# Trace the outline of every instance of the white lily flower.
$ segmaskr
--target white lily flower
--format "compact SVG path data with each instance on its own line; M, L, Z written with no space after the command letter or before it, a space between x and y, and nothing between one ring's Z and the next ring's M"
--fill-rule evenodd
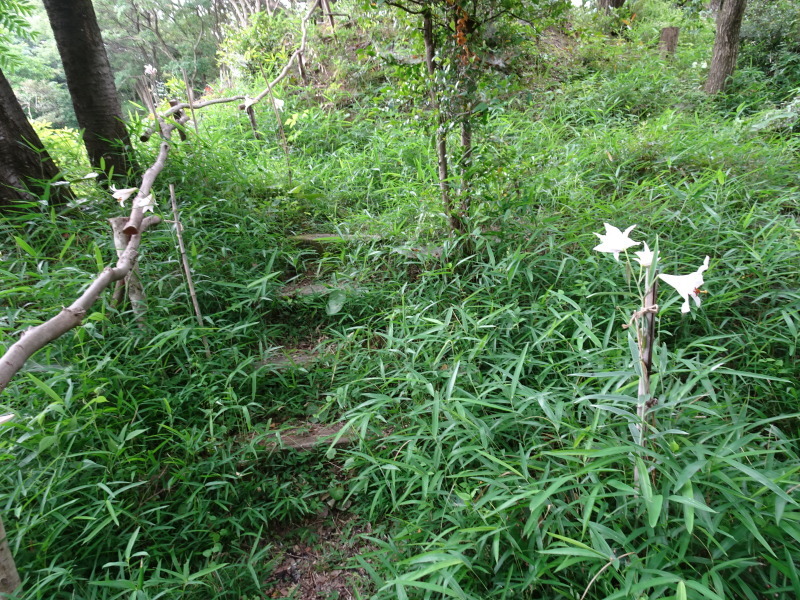
M677 291L684 301L681 307L681 312L686 313L690 312L690 304L689 299L693 298L698 307L702 304L699 296L700 288L704 282L703 274L709 267L710 256L706 256L702 265L693 273L686 275L675 275L659 274L659 278L672 287Z
M654 258L654 252L650 250L648 245L645 241L644 246L644 250L639 251L635 252L636 257L635 259L642 267L647 268L651 266L653 262Z
M275 107L278 111L282 111L284 107L285 103L282 99L276 98L274 98L274 103Z
M157 70L154 66L150 64L146 64L144 68L144 71L145 75L153 77L157 74Z
M111 187L112 195L119 203L121 207L124 207L124 203L132 194L136 192L138 188L132 188L118 189L112 185Z
M81 179L93 179L98 177L99 176L98 173L94 172L92 172L87 174Z
M604 223L606 234L594 233L602 241L598 246L594 247L594 251L613 253L615 260L619 261L619 254L631 247L641 244L641 242L636 242L630 239L629 234L637 225L630 226L623 232L617 228L607 223Z
M5 415L0 415L0 424L2 424L6 423L10 421L14 418L15 414L3 414Z
M156 204L153 195L149 194L147 197L138 199L136 202L136 207L141 207L144 214L148 211L153 212L154 207Z

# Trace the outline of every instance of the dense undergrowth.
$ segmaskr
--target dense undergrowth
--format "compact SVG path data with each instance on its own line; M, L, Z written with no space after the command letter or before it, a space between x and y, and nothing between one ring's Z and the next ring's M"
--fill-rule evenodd
M735 85L727 96L709 100L697 91L703 74L693 64L708 53L709 25L691 31L673 62L646 45L669 10L660 6L624 38L587 37L570 52L555 47L559 68L502 80L502 96L479 129L477 209L469 236L448 237L437 195L430 114L407 103L408 90L390 63L358 89L333 88L322 101L288 85L283 89L293 182L288 185L285 157L276 141L257 142L236 110L211 106L189 142L176 144L156 195L167 219L167 184L175 183L205 326L196 326L169 224L147 232L139 265L148 296L147 319L139 325L127 308L117 312L105 298L82 325L36 355L3 395L2 406L18 417L1 431L2 514L23 576L25 598L261 598L274 560L274 527L320 513L332 489L343 489L351 512L372 525L368 551L350 565L366 570L354 593L381 598L790 598L800 596L798 478L800 263L797 142L781 106ZM90 201L62 216L35 207L2 221L2 328L5 341L69 303L115 253L103 219L118 214L115 202L81 183ZM651 431L646 448L634 444L636 373L625 325L637 297L613 258L591 252L603 222L636 227L634 238L660 241L666 273L687 272L711 255L702 307L682 317L678 298L662 291ZM262 445L290 424L342 420L360 440L352 448L298 454L273 452ZM321 257L296 247L284 236L329 230L382 235L381 239L338 246ZM310 276L351 285L335 310L327 297L282 298L284 282ZM329 351L312 367L283 371L259 364L271 348L313 346ZM635 65L620 67L625 52L642 56ZM633 466L648 474L635 489ZM155 147L144 145L137 150L145 163ZM417 250L442 245L442 253Z

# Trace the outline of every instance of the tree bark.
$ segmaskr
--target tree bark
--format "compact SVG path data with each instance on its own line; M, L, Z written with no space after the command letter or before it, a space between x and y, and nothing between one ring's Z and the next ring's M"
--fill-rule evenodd
M662 55L667 56L673 56L676 52L680 28L676 27L666 27L661 30L659 45Z
M0 212L7 211L17 203L34 201L47 192L46 182L58 178L59 172L27 118L8 81L0 69ZM67 187L50 187L50 205L63 205L70 195Z
M619 8L623 6L626 0L597 0L597 7L605 12L609 13L611 8Z
M438 165L438 178L443 207L451 230L463 233L466 229L465 225L454 207L449 179L449 162L447 152L447 121L438 101L437 84L435 74L437 67L435 60L435 42L433 32L433 17L431 9L427 8L422 11L423 23L423 34L425 46L425 55L426 65L431 82L430 92L432 108L437 115L437 126L435 139Z
M717 15L716 28L716 33L709 73L704 90L709 94L715 94L723 91L729 78L735 70L739 44L739 36L746 5L746 0L724 0Z
M13 593L19 586L21 582L9 545L6 539L6 534L2 520L0 520L0 596Z
M83 138L92 166L107 173L112 170L117 177L124 177L133 166L129 135L124 123L122 112L113 77L94 9L91 0L43 0L63 64L69 90L79 125L83 130Z

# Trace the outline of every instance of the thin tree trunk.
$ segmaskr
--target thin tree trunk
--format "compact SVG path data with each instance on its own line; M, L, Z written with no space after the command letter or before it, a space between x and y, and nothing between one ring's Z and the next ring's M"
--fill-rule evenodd
M438 85L435 78L437 66L435 60L435 43L433 33L433 19L431 10L427 7L423 12L423 34L425 45L425 54L427 70L431 80L430 94L432 108L437 115L436 146L438 165L438 178L443 207L452 231L465 232L465 225L454 209L449 180L449 170L447 150L447 124L445 116L440 107L437 91Z
M11 594L18 588L21 582L9 545L6 539L6 534L2 520L0 520L0 595Z
M334 15L333 15L329 0L321 0L321 8L323 12L327 15L332 30L335 29Z
M460 218L466 221L469 217L471 202L471 173L473 146L472 137L471 106L469 102L461 124L461 144L462 148L461 169L461 180Z
M729 78L734 72L738 54L740 30L746 6L746 0L724 0L717 15L716 26L716 33L709 73L704 89L709 94L715 94L723 91Z
M623 6L626 0L597 0L597 7L605 12L609 13L611 8L619 8Z
M102 37L91 0L43 0L63 64L69 90L79 125L84 131L83 137L92 165L108 173L112 168L115 176L125 176L133 166L129 135L124 123L122 112Z
M35 131L30 124L9 83L0 69L0 212L7 210L16 203L35 200L46 192L45 182L55 179L59 176L59 171L47 152ZM51 205L63 205L70 196L68 188L62 186L50 187L50 196L49 201Z

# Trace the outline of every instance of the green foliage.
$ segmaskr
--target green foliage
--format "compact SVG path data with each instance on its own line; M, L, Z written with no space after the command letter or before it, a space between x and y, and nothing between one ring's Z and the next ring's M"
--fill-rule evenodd
M291 53L299 43L300 31L296 19L280 11L272 15L262 11L253 17L249 26L238 30L231 31L219 49L218 54L221 63L231 71L237 79L248 81L260 75L274 77L282 68Z
M159 78L165 80L172 76L182 80L183 71L198 94L206 83L214 79L217 73L215 55L221 23L226 22L225 16L218 11L227 3L207 0L190 0L166 3L149 0L130 1L126 0L98 0L94 4L105 43L109 49L109 55L117 89L123 98L137 100L133 82L143 74L144 65L150 64L158 68Z
M789 91L796 88L800 70L800 3L792 0L782 0L775 2L768 2L756 0L748 3L747 11L742 25L740 65L757 69L768 79L768 84L762 94L777 100L783 100Z
M18 60L18 56L12 49L12 39L16 37L30 39L30 30L25 17L31 13L33 9L32 5L26 0L0 0L0 68L7 68L12 65Z
M434 130L420 67L397 60L415 54L415 43L374 49L381 66L353 45L398 34L372 11L369 31L337 31L341 44L319 50L319 63L341 69L311 94L286 82L275 93L287 102L282 117L289 142L290 184L273 111L255 107L262 140L255 140L244 114L226 105L208 107L186 142L176 142L154 192L162 215L170 220L167 186L175 183L203 324L196 323L170 225L155 227L142 240L140 267L148 298L147 317L140 327L127 305L116 309L103 297L82 325L38 353L0 399L15 420L0 427L0 505L18 563L24 566L25 598L256 598L278 593L266 583L278 559L276 533L347 505L357 523L370 524L369 549L346 565L363 569L371 586L363 595L379 598L753 598L800 595L798 481L800 270L796 142L770 113L725 109L737 97L708 101L699 92L709 32L698 27L669 63L647 42L653 19L612 43L587 31L571 51L555 37L543 42L538 56L565 57L554 69L534 67L478 80L483 138L474 145L474 193L482 200L467 237L448 237L437 199ZM116 256L104 220L120 211L107 192L83 181L80 206L61 216L32 211L0 222L0 336L7 345L19 331L53 315L82 291L94 272ZM620 265L591 251L603 222L637 226L635 239L658 239L671 274L712 256L701 309L682 317L677 296L662 289L653 386L658 399L645 448L632 444L638 374L625 325L636 301ZM271 445L292 426L345 422L355 446L301 453L275 451ZM321 254L294 246L285 235L334 231L383 237L333 245ZM43 138L73 180L86 173L74 154L79 142L46 129ZM285 370L261 362L281 347L319 350L317 363ZM282 286L310 279L337 286L329 295L282 297ZM154 158L159 141L137 146L142 165ZM647 19L673 14L657 5ZM279 45L278 31L259 33ZM752 105L768 104L756 88ZM634 485L634 466L648 477ZM343 84L341 73L363 73Z

